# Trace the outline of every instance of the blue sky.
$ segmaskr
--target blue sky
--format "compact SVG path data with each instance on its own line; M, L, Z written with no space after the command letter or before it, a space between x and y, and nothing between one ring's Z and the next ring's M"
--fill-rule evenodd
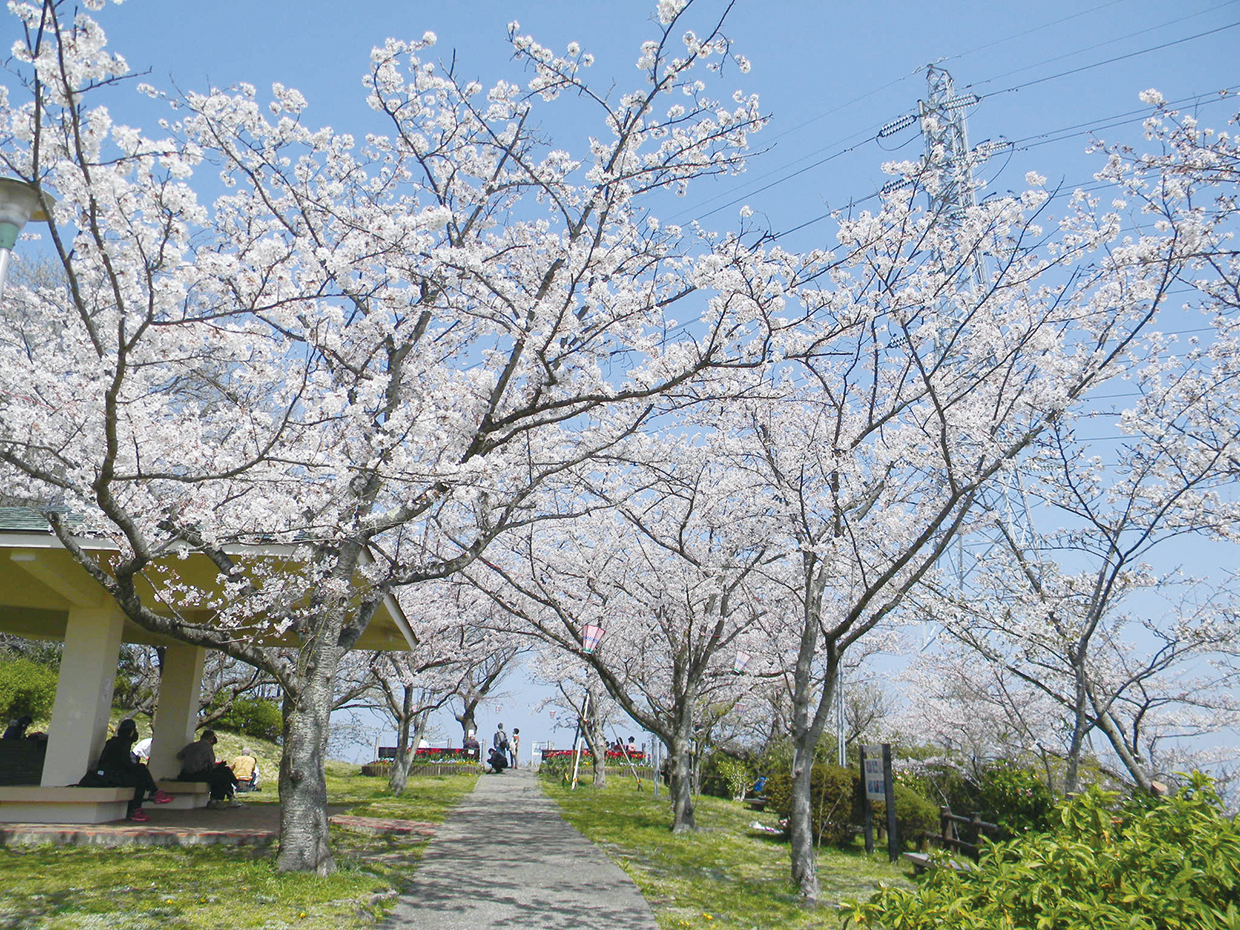
M909 2L830 3L801 0L737 0L725 30L754 67L748 76L731 72L732 84L759 94L773 121L754 141L770 151L755 158L746 177L706 183L666 210L665 222L699 218L714 228L734 225L742 201L783 231L873 193L883 182L882 162L918 156L921 143L915 127L882 141L872 138L883 124L915 109L925 90L925 64L938 61L954 75L958 90L976 92L985 98L968 112L971 141L1006 138L1017 144L1012 152L993 159L981 172L994 190L1019 189L1029 168L1070 186L1088 182L1096 164L1083 156L1091 129L1110 139L1139 139L1140 90L1156 86L1169 100L1208 95L1199 105L1203 123L1220 125L1238 109L1236 97L1220 103L1216 91L1240 86L1240 0L1192 0L1170 3L1141 0L1061 0L1038 4L957 0L932 4ZM371 48L386 37L417 38L430 29L440 38L436 51L446 61L455 53L461 73L484 81L521 77L507 57L506 26L514 18L542 44L559 50L574 40L596 56L592 79L622 91L635 83L637 48L652 32L653 3L642 0L520 0L356 1L350 4L264 0L130 0L99 15L113 46L137 69L151 68L151 83L195 89L247 81L263 90L276 80L301 90L311 103L305 120L356 133L376 127L364 104L361 82ZM807 248L829 235L829 222L807 225L795 244ZM590 124L562 133L562 146L581 152ZM702 14L722 12L723 0L700 0ZM691 22L700 32L709 17L700 14Z
M805 0L737 0L725 31L754 66L748 75L730 72L730 86L758 93L773 122L754 142L769 151L754 158L747 176L704 183L664 211L665 223L699 218L707 227L728 228L744 202L778 231L802 227L784 243L801 249L830 243L831 225L820 217L874 192L886 180L879 167L884 161L917 158L922 146L915 127L882 141L874 138L880 126L915 109L925 90L925 65L936 61L953 73L958 90L984 96L968 113L971 141L1008 138L1015 148L989 161L980 173L994 192L1020 188L1031 169L1071 188L1089 182L1098 162L1083 155L1092 131L1115 142L1140 140L1140 90L1156 86L1169 101L1193 97L1202 123L1219 127L1240 108L1236 93L1220 102L1218 91L1240 87L1240 0L1084 0L1021 4L1000 0L809 2ZM158 87L200 90L247 81L264 92L274 80L300 90L310 102L304 121L355 133L382 128L365 106L362 84L371 48L388 36L415 39L430 29L440 38L435 52L446 61L456 54L459 72L488 84L501 77L520 80L504 43L509 20L557 51L575 40L597 57L592 76L598 86L629 90L640 77L634 67L640 41L653 36L653 0L471 0L354 0L348 5L317 0L130 0L97 13L113 47ZM498 719L520 728L527 740L551 736L549 718L525 713L538 696L527 683L512 681L498 711L480 713L480 731L488 737ZM155 133L147 103L134 92L111 101L116 118ZM561 146L579 154L596 124L555 126ZM702 14L722 12L724 0L700 0ZM449 717L442 728L459 746L460 730ZM701 32L708 17L700 14L692 24Z

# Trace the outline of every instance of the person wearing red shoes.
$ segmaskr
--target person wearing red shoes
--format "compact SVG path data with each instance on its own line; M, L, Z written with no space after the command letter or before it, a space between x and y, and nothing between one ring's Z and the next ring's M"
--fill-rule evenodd
M170 802L173 797L158 788L147 766L137 761L131 749L138 738L137 727L133 719L121 720L114 737L106 741L96 766L97 773L106 783L121 787L135 787L134 798L128 804L128 819L135 822L144 822L149 819L142 806L145 797L158 804Z

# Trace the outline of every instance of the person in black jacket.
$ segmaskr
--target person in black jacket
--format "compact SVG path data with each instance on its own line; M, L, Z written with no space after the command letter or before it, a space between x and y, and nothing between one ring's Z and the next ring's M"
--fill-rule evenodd
M147 796L156 804L169 803L173 798L158 788L147 766L135 760L131 748L138 738L137 726L131 718L120 721L115 736L106 741L96 766L97 773L109 784L120 787L135 787L134 799L128 803L128 817L131 821L143 822L149 819L142 809L143 798Z
M28 715L24 715L14 720L13 720L0 738L4 740L20 740L26 738L26 731L34 719Z

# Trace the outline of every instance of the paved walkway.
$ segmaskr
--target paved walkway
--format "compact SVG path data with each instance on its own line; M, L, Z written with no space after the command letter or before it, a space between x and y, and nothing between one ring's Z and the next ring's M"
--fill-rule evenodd
M626 874L561 817L554 802L543 795L537 779L527 770L509 771L500 776L482 775L475 790L447 819L429 845L414 878L412 887L383 926L392 930L484 930L491 928L526 928L546 930L658 930L649 907Z

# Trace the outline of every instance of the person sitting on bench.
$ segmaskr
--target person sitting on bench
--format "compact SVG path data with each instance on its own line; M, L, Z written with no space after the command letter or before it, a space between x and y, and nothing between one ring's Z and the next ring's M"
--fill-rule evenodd
M217 764L214 754L214 747L218 740L213 730L207 729L202 731L199 740L189 744L177 753L177 759L182 761L182 768L177 780L192 781L203 781L208 783L210 796L207 806L214 809L229 807L244 807L242 803L236 800L234 794L237 784L233 771L221 762Z
M128 802L128 819L135 822L144 822L149 819L141 806L146 795L155 803L160 804L172 802L173 797L158 788L147 766L137 761L131 750L138 737L137 726L132 719L124 719L119 723L115 736L106 741L96 766L96 772L106 783L120 787L135 787L134 798Z
M229 766L232 770L237 783L237 790L242 792L258 790L258 780L259 776L257 760L251 748L243 748L242 753L231 762Z
M28 715L24 715L11 721L9 725L0 738L4 740L21 740L25 738L27 729L33 721L32 717Z

